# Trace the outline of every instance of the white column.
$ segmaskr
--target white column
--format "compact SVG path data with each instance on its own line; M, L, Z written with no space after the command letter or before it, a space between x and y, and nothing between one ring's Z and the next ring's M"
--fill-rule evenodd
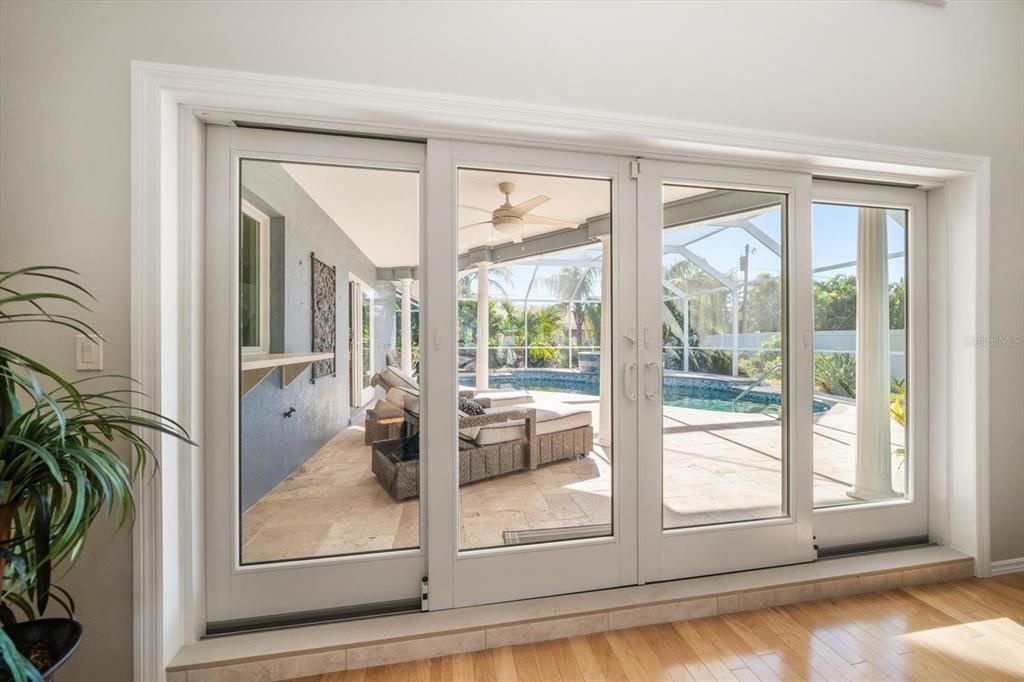
M684 350L683 367L684 372L689 372L690 366L690 353L689 330L690 323L689 318L689 298L685 297L681 299L683 307L683 346Z
M738 341L739 343L738 307L737 292L735 286L731 289L732 317L732 376L738 376Z
M401 290L401 369L408 374L412 374L412 330L411 315L412 279L405 278L400 280Z
M476 390L487 390L489 386L489 321L488 308L489 262L483 261L478 264L477 329L476 380Z
M613 370L612 359L612 293L611 246L610 235L602 237L601 320L599 358L599 407L597 443L603 447L612 447L612 374Z
M860 208L858 223L856 364L857 457L855 487L849 494L853 498L870 500L890 498L896 495L891 485L890 396L889 336L886 218L885 209Z

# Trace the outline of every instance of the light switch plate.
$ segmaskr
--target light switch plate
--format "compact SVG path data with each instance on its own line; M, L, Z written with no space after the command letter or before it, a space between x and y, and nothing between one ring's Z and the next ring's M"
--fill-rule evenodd
M76 360L76 369L82 371L99 371L103 369L103 344L102 340L94 340L85 335L77 335L75 348Z

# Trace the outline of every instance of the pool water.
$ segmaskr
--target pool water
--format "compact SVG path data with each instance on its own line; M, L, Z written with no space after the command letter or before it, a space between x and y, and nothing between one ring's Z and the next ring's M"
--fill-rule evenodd
M684 397L666 401L664 405L669 406L720 412L762 413L770 409L771 405L763 403L753 402L744 400L736 401L715 398Z
M743 400L734 402L735 398L741 395L749 384L711 377L676 374L665 374L663 388L666 405L711 411L752 413L775 412L780 408L781 396L778 392L759 388L743 395ZM489 383L493 389L510 388L533 391L551 391L589 395L599 395L599 375L595 372L583 372L552 369L525 369L491 373ZM830 410L830 404L820 400L813 400L814 414L820 414ZM475 376L470 373L461 373L458 380L462 385L473 386Z

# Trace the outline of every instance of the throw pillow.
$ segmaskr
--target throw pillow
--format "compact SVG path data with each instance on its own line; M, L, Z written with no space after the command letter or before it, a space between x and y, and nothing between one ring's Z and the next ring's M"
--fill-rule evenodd
M467 415L476 416L485 414L485 410L477 401L464 397L460 397L458 401L458 409Z

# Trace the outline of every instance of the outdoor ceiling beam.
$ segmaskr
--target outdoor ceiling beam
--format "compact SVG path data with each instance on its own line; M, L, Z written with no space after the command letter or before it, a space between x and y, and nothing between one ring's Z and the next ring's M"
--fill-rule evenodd
M857 265L857 260L842 263L820 266L812 270L813 273L824 272L851 267ZM906 256L904 251L890 253L888 257L890 260L900 258Z
M664 227L675 227L706 222L720 218L733 217L739 214L780 205L779 196L775 194L737 190L717 190L712 192L665 203L663 210Z
M700 241L711 237L727 229L726 227L717 227L717 228L705 233L696 233L696 236L691 236L683 239L682 241L672 245L666 245L665 250L670 250L672 246L686 246L694 244ZM710 225L707 227L715 227Z
M520 243L505 243L492 246L482 246L476 247L458 255L458 268L460 272L468 270L485 260L496 265L597 243L601 237L610 234L612 229L610 214L601 214L589 218L577 228L564 229L527 238ZM737 190L717 190L710 193L666 203L664 207L665 227L674 227L703 222L778 205L779 201L775 195ZM405 276L391 276L388 271L412 271L411 279L418 279L417 266L411 266L404 268L378 268L378 278L384 280L398 280ZM700 235L683 243L690 244L720 232L723 227L709 233ZM666 251L680 253L674 245L665 247Z
M663 287L667 289L677 297L687 301L690 297L690 295L684 292L672 283L666 280L663 280Z
M418 280L418 266L408 266L404 267L382 268L378 267L376 270L376 276L378 281L399 281L403 279Z
M574 267L590 267L594 262L589 258L585 258L581 257L571 258L555 256L539 256L534 259L523 259L505 264L506 266L531 265L535 263L551 266Z
M685 257L702 270L720 282L731 291L735 290L736 284L730 278L712 266L703 258L685 247L679 247L679 253Z
M683 294L689 299L693 299L703 295L721 292L724 291L732 291L726 287L717 287L712 289L707 289L687 294ZM677 295L673 294L670 296L664 296L662 300L674 300L680 297Z
M458 255L458 270L463 271L468 270L481 260L486 260L496 265L503 263L527 259L549 253L581 247L594 243L583 226L575 229L566 229L535 236L525 239L520 243L506 243L498 245L478 247Z
M598 243L601 237L611 233L611 217L607 214L601 214L587 219L577 227L550 232L527 238L518 244L510 242L491 246L476 247L458 255L458 271L468 270L482 259L496 265L501 263L521 260L550 253L576 248Z
M734 225L728 225L741 228L745 230L758 241L769 249L777 256L781 258L782 254L781 245L775 240L754 224L749 219L736 220Z

